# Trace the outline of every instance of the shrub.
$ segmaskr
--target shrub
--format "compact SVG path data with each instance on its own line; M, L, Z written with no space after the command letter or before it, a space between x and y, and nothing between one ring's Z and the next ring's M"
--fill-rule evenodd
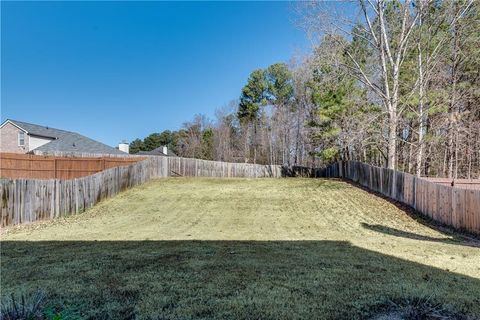
M13 292L10 300L5 303L2 303L0 313L0 320L27 320L42 319L43 312L42 311L45 300L45 295L39 291L35 294L27 297L25 294L21 294L19 299L17 300Z

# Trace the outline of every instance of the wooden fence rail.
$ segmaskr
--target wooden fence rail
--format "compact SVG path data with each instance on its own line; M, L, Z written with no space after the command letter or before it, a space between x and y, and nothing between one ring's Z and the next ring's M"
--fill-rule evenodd
M440 184L448 186L453 186L465 189L480 189L480 179L456 179L440 178L424 177L422 178L426 180L438 184Z
M72 179L90 175L108 169L120 166L127 166L131 164L146 159L138 157L71 157L43 156L26 154L4 153L0 153L0 176L4 178L41 179Z
M143 183L153 178L173 176L230 177L247 177L251 178L270 177L281 177L282 171L280 166L259 165L240 163L230 163L173 157L151 156L144 160L127 166L119 166L102 171L89 176L69 180L53 179L48 180L32 179L0 179L1 213L1 227L29 223L40 220L51 219L81 212L97 203L103 199L111 197L123 190Z
M458 229L465 230L473 233L480 234L480 190L449 186L440 184L402 172L377 167L354 161L346 161L336 163L320 171L318 176L327 177L336 177L349 179L371 190L375 191L409 206L435 220Z

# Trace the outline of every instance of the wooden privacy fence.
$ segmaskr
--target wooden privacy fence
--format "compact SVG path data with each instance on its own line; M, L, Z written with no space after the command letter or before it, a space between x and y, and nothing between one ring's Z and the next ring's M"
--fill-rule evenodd
M216 161L212 161L188 158L174 157L168 157L168 172L169 176L212 177L245 177L249 178L268 177L282 177L282 168L278 165L264 165L244 163L232 163Z
M307 167L299 166L293 166L289 167L282 167L283 172L283 176L290 177L305 177L305 178L309 177L311 178L318 177L322 169L318 168Z
M282 173L280 166L261 165L238 163L230 163L173 157L151 156L144 160L130 165L111 168L89 176L69 180L53 179L48 180L30 179L0 179L1 208L1 227L27 223L64 216L81 212L97 203L103 199L111 197L123 190L143 183L153 178L173 176L224 177L247 177L251 178L268 177L281 177Z
M480 189L469 189L439 184L410 174L385 168L381 168L354 161L340 161L320 171L320 176L345 178L356 182L369 189L380 193L388 197L403 203L439 222L480 235Z
M458 179L438 178L434 178L426 177L425 180L439 184L448 186L452 186L465 189L480 189L480 179Z
M117 157L69 157L43 156L26 154L4 153L0 153L0 177L5 178L44 179L72 179L90 175L108 169L120 166L127 166L142 160L146 158L132 157L127 157L123 158Z

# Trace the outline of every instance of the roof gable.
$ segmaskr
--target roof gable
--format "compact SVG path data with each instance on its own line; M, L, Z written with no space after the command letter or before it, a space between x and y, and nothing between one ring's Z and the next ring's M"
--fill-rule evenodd
M10 124L27 133L28 133L27 130L19 126L19 125L12 121L8 119L6 120L0 125L0 129L4 127L5 125Z
M9 119L10 122L18 127L22 128L24 130L29 134L45 137L57 139L67 134L71 134L72 132L67 131L59 129L49 127L15 120Z

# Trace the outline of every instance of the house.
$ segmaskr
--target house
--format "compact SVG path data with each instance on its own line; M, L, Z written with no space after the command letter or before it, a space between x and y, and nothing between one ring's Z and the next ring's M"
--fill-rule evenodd
M136 154L141 155L150 155L165 156L169 156L176 157L176 154L174 153L165 146L160 146L162 147L159 147L150 151L140 151Z
M77 133L19 121L8 119L0 125L0 152L19 153L50 154L55 152L68 153L110 154L126 155L126 153L107 145L84 136Z

